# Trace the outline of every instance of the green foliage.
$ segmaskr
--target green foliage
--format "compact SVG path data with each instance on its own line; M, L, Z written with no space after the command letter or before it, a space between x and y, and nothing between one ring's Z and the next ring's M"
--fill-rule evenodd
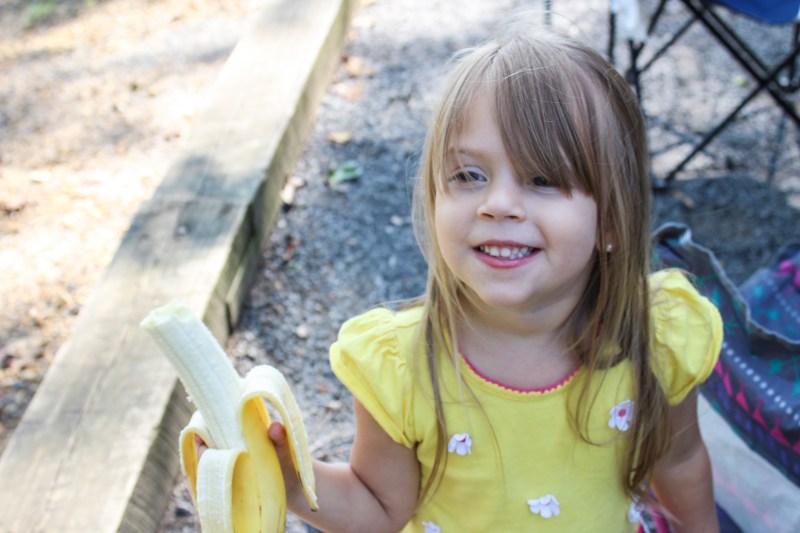
M27 4L25 9L26 15L26 26L30 28L35 26L52 15L54 13L56 6L55 0L34 0Z
M328 176L329 183L333 184L337 184L358 179L363 175L363 170L357 161L350 160L337 167L336 165L332 165Z
M25 24L26 28L32 28L43 22L50 21L56 17L56 12L58 4L58 0L23 0L25 12ZM99 0L83 0L78 9L88 10L97 6Z

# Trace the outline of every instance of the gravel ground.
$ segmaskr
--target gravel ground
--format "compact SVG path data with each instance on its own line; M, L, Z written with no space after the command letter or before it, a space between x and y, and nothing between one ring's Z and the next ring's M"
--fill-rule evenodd
M409 218L411 186L433 96L446 60L456 50L483 39L510 12L533 4L516 0L461 2L418 0L367 1L357 14L343 61L322 104L312 136L286 191L294 193L278 222L245 305L242 320L227 348L241 372L261 363L274 364L288 376L303 411L314 455L326 460L346 459L351 439L351 399L329 370L326 353L342 321L375 305L414 296L423 290L426 269L412 235ZM685 222L693 229L695 240L715 251L733 280L738 283L769 259L786 240L800 238L800 166L796 128L784 120L767 97L755 100L730 132L713 144L668 191L655 194L653 227L667 221ZM656 171L681 155L687 135L701 131L752 85L699 29L689 31L684 43L649 72L644 81L646 108L652 119L651 137ZM605 2L556 2L553 24L605 49L607 36ZM185 484L177 483L161 532L196 531L196 520ZM774 29L768 33L745 20L735 23L757 38L766 57L772 57L788 34ZM329 178L332 169L354 167L360 171L359 178L332 185ZM675 27L678 13L670 11L664 28ZM290 517L289 532L304 531L296 519Z

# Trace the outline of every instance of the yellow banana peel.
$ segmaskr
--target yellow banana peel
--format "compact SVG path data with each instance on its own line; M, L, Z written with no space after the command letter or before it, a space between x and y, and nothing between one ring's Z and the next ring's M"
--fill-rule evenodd
M284 481L275 448L267 435L270 419L264 400L268 401L278 412L286 429L294 465L310 508L318 510L314 476L302 416L284 376L276 369L268 365L256 366L243 378L237 373L223 349L205 325L182 302L174 301L151 312L140 324L156 341L174 367L197 410L180 435L180 456L182 469L189 481L204 533L284 533L286 520L286 498ZM198 459L195 435L199 436L210 448Z

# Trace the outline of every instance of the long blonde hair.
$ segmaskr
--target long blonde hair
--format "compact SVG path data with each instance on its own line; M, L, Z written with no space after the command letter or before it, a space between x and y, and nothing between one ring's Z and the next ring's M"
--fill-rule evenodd
M646 498L645 487L657 460L667 451L670 432L666 398L651 367L648 273L649 269L649 182L644 120L636 99L626 82L603 57L586 45L542 29L518 31L458 55L430 127L420 166L420 178L415 187L414 218L416 235L429 266L420 336L425 348L439 426L437 451L432 472L421 491L419 503L436 490L445 466L447 427L437 378L443 373L441 353L458 368L456 324L465 319L459 305L464 291L441 257L433 226L436 195L442 194L446 177L445 154L463 126L472 100L487 87L494 96L495 114L507 152L518 175L540 172L566 192L575 187L590 195L598 205L597 250L613 242L614 253L595 253L591 275L581 302L566 324L566 334L586 373L572 420L578 436L589 443L588 418L594 397L593 376L602 379L602 371L626 359L634 372L634 391L637 407L622 475L622 486L628 497Z

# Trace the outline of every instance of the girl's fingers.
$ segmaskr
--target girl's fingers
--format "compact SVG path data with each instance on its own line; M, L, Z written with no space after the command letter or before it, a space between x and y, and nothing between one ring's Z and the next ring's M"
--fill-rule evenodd
M288 440L284 426L279 422L273 421L268 428L268 434L273 443L276 447L280 447L288 445Z
M202 455L208 448L206 444L203 440L199 435L195 434L194 437L195 444L197 448L197 452L198 462Z
M276 421L271 423L268 429L268 435L275 447L279 459L285 472L293 469L293 465L291 455L291 449L286 431L283 425L279 422Z
M285 428L281 422L273 421L268 428L268 435L275 447L282 469L287 490L290 490L297 487L297 478L291 453L291 448Z

